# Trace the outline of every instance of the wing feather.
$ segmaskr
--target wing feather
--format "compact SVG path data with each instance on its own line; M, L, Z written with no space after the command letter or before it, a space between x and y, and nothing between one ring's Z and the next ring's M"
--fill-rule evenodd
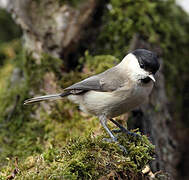
M109 92L114 91L119 88L123 86L125 81L125 79L122 75L118 73L117 69L114 67L100 74L92 76L88 78L83 80L83 81L76 83L71 86L70 86L63 90L66 90L64 91L80 90L80 94L81 92L82 91L87 91L91 90L105 92Z

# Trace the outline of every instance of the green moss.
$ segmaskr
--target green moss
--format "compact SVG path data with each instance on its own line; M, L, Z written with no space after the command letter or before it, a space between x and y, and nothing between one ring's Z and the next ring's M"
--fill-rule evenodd
M100 55L94 56L90 55L88 51L86 51L84 57L80 58L80 63L81 65L85 64L85 71L87 68L89 73L90 72L97 74L95 73L100 73L114 66L119 63L119 59L118 59L111 55Z
M13 58L7 59L1 70L0 74L2 75L0 81L1 90L0 93L0 105L1 103L0 112L0 123L1 127L0 134L1 153L0 158L1 164L5 163L5 158L18 156L19 157L23 157L27 156L31 154L42 152L43 146L44 134L44 130L45 122L41 121L34 117L33 119L30 114L35 112L37 107L35 106L27 107L23 106L23 101L29 97L29 93L32 91L36 92L37 91L39 92L40 85L42 85L42 78L46 72L53 71L56 75L59 72L57 71L59 64L57 59L53 59L48 56L44 56L41 60L41 62L37 64L37 62L28 55L20 47L20 52L16 47L14 54L19 53Z
M0 33L0 43L5 42L7 42L13 39L17 38L21 36L21 29L16 25L12 19L10 14L4 10L2 9L0 9L0 22L1 26Z
M123 144L127 147L128 151L128 155L124 155L117 145L113 143L108 143L102 140L105 136L96 136L88 131L84 136L72 138L68 141L66 145L58 148L51 146L44 152L39 156L31 156L27 158L24 162L20 163L19 168L21 172L16 177L17 180L23 177L26 179L45 179L47 178L58 179L62 178L67 179L97 179L108 174L113 171L120 172L120 171L131 172L133 173L133 177L137 175L145 166L147 164L153 159L152 156L154 153L154 147L148 140L145 136L142 136L141 139L135 139L130 137L124 136L120 136ZM2 169L2 174L9 174L12 168Z
M99 44L99 51L103 53L112 54L118 57L123 57L127 53L132 39L135 34L139 34L141 39L143 39L151 44L156 46L160 45L165 53L167 53L170 47L174 47L172 41L175 37L178 43L187 43L187 37L188 39L187 31L187 27L188 21L187 14L183 12L180 8L176 6L172 0L167 1L163 2L155 1L148 1L144 0L136 1L134 3L129 0L112 0L108 3L106 11L103 17L103 29L98 38ZM172 18L174 18L174 22L172 22ZM180 27L182 23L184 26ZM172 13L166 13L170 11Z

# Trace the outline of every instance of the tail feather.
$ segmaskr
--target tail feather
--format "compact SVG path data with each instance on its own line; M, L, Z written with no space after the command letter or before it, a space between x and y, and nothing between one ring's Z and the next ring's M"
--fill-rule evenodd
M61 99L63 97L62 94L62 93L58 94L55 94L42 96L36 97L29 99L28 99L24 101L24 105L26 105L30 104L35 103L46 100L52 100Z

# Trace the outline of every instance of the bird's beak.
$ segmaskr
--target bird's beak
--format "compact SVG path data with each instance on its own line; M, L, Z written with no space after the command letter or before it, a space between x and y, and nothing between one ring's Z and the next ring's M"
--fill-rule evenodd
M149 79L150 77L155 83L156 81L153 75L152 74L148 75Z

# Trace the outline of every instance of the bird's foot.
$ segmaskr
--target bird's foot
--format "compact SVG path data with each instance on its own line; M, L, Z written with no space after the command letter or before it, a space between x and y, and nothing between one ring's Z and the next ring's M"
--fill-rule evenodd
M128 154L128 152L126 148L122 145L118 144L118 145L123 152L124 154Z
M114 138L103 138L103 141L110 142L108 143L117 142L117 138L112 139Z
M107 142L116 142L121 149L122 149L124 153L128 153L127 152L126 148L119 144L119 143L116 137L115 137L107 126L106 123L107 119L106 116L100 116L99 118L102 125L109 135L110 135L111 139L106 139L108 138L102 139L105 140Z
M141 135L138 134L127 130L126 134L127 132L127 135L132 136L137 138L141 138Z
M116 142L120 148L122 150L124 154L128 154L128 152L124 146L120 145L117 139L118 138L103 138L103 141L110 142L108 143Z
M121 133L121 132L127 135L134 137L140 138L141 136L138 134L130 131L125 128L123 129L115 129L111 131L114 133Z
M112 132L115 133L120 133L123 132L119 129L113 129Z
M124 127L116 121L112 119L109 120L114 123L119 129L112 130L112 132L117 133L123 132L124 134L135 137L142 137L138 134L133 132L131 132Z

